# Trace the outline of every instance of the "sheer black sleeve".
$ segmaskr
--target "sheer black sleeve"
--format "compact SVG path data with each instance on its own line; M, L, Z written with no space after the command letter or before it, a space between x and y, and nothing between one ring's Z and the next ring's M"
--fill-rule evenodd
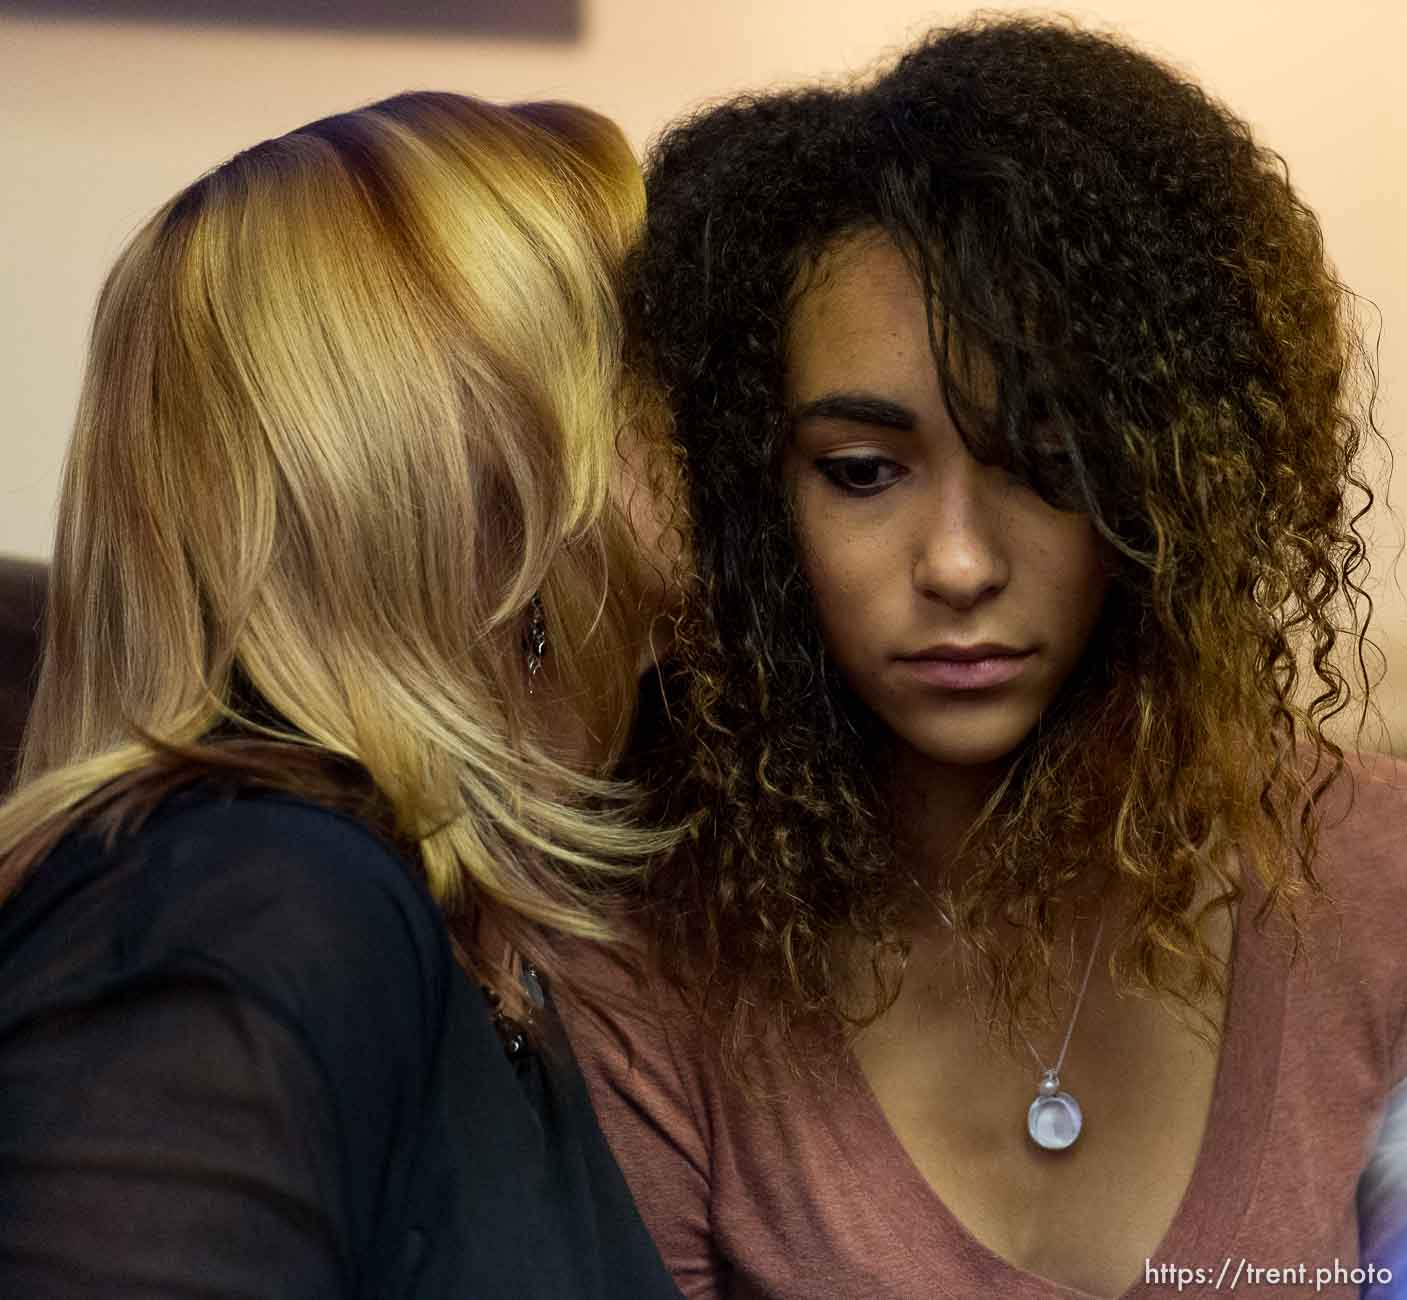
M0 1295L39 1300L84 1296L296 1299L359 1296L382 1218L397 1195L395 1153L414 1127L432 1072L450 964L434 906L398 858L353 822L293 801L266 797L187 803L110 850L91 837L68 841L0 913Z

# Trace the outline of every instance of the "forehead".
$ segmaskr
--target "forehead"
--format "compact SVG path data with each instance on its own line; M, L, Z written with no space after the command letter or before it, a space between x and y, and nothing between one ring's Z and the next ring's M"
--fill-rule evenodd
M916 272L897 246L881 232L867 232L850 237L826 250L800 278L789 318L786 342L787 388L792 396L806 396L838 386L912 389L934 380L925 301Z

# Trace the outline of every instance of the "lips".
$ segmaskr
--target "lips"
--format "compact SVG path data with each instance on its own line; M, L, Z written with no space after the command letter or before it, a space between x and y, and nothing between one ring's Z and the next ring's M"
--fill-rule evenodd
M939 644L900 658L907 661L922 660L937 660L957 662L970 662L999 657L1021 657L1031 652L999 643L985 642L964 646L949 644Z
M981 690L1005 684L1019 677L1025 670L1033 651L1022 651L1009 647L986 643L972 646L938 646L912 656L900 657L897 662L903 672L920 683L951 690Z

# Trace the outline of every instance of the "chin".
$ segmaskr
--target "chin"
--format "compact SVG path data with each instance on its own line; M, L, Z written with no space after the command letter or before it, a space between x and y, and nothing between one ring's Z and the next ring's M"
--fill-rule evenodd
M1011 757L1030 733L1035 720L1013 719L986 725L977 724L975 720L967 725L934 725L922 728L910 726L892 728L899 740L919 757L934 764L957 767L977 767L997 764Z

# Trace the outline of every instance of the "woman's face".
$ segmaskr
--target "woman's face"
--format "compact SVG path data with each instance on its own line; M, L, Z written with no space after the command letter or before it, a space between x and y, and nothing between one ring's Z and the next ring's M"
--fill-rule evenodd
M944 765L974 766L1004 759L1026 737L1074 669L1098 620L1108 581L1105 547L1085 515L1056 510L1000 467L980 465L966 448L945 409L929 339L925 302L915 274L896 247L880 234L854 236L826 255L791 317L787 349L787 396L792 429L784 470L794 506L801 561L816 602L828 653L856 695L915 756Z

